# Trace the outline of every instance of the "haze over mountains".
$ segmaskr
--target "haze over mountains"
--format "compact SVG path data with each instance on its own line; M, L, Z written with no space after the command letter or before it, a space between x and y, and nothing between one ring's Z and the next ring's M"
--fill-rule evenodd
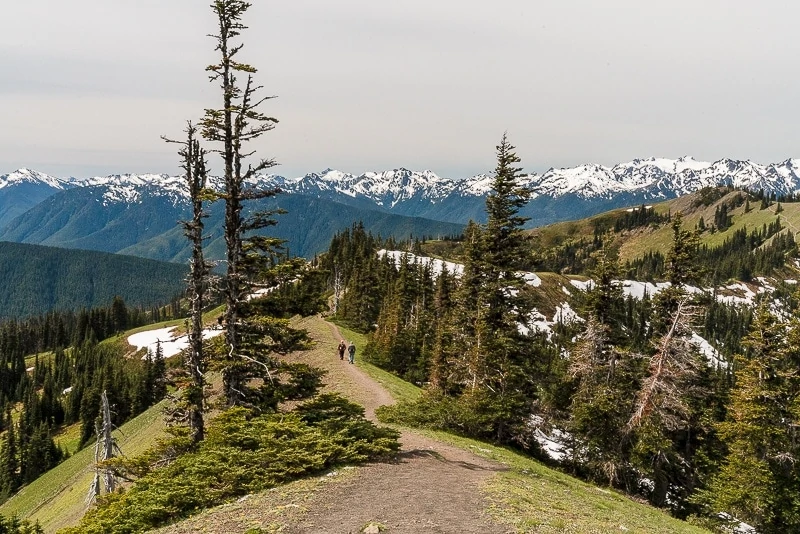
M182 261L189 253L177 221L188 216L187 191L181 178L164 174L116 175L81 180L57 178L26 169L0 176L0 240L126 253L155 259ZM253 180L253 187L277 187L287 193L262 202L258 209L284 208L288 212L270 232L289 241L291 253L308 257L325 249L334 233L361 219L372 233L396 237L457 235L468 220L484 221L485 197L491 185L491 175L480 175L454 180L441 177L431 171L414 171L403 168L380 172L367 172L357 175L330 169L293 178L265 174ZM638 159L610 167L594 164L524 175L521 183L532 190L532 198L521 214L531 218L529 227L584 217L617 207L672 198L720 183L783 195L800 190L800 160L790 159L777 163L764 165L745 160L724 159L714 162L701 162L687 156L677 159ZM220 254L224 246L218 229L222 216L221 210L212 206L208 223L210 255Z

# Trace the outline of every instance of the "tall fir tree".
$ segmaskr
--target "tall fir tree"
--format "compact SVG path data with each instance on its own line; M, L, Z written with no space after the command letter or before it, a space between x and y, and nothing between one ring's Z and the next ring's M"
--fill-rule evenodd
M593 284L587 293L585 315L588 319L586 326L570 356L569 376L577 381L576 388L571 400L568 428L573 439L572 449L575 463L588 470L590 477L631 491L635 485L635 476L630 465L631 440L625 431L625 425L633 408L632 401L637 387L641 356L632 349L630 340L624 329L624 303L621 283L617 280L619 269L616 257L604 248L594 254L595 269L592 273Z
M455 277L445 267L436 280L433 308L434 336L428 371L428 379L433 390L440 393L448 391L449 375L447 360L447 349L453 345L452 320L454 312L453 297L455 282Z
M724 511L754 526L759 532L772 533L795 531L800 528L800 469L796 466L800 458L800 444L797 439L797 429L800 424L800 349L796 346L800 339L800 325L795 319L791 325L778 320L763 304L756 315L749 333L742 343L746 350L736 358L735 384L731 391L727 419L718 425L721 439L727 446L727 457L700 499L710 505L713 511Z
M536 392L535 356L532 352L533 345L520 330L520 325L526 324L533 307L527 298L526 283L518 271L527 255L526 239L522 229L528 219L519 215L520 209L527 205L531 191L519 184L521 168L516 166L520 160L505 133L496 149L497 161L491 190L486 200L487 222L483 237L485 283L481 288L482 297L477 335L482 354L481 370L484 392L490 392L490 410L496 417L495 438L501 441L513 440L523 431L524 421L531 411Z
M442 373L440 378L441 388L444 392L456 394L477 388L479 379L478 365L479 347L476 343L480 310L482 306L481 289L485 283L485 272L482 265L484 239L480 226L470 220L464 232L463 251L463 270L455 294L455 306L449 331L452 342L448 348L444 349L447 374Z
M246 28L241 19L252 4L239 0L216 0L211 6L218 20L218 32L214 37L220 61L207 67L211 80L219 82L222 95L222 107L207 110L201 123L203 136L210 141L221 143L219 151L223 161L224 192L220 195L225 204L224 234L226 246L226 268L223 291L226 303L225 322L229 364L223 371L224 391L229 406L241 402L250 364L243 356L241 344L246 326L242 313L248 291L247 266L251 258L245 247L245 232L257 231L275 223L269 216L257 215L248 222L244 212L246 201L273 196L280 191L276 189L254 189L248 186L248 180L262 171L276 165L272 159L262 159L253 166L245 161L253 153L246 148L248 144L274 128L277 120L259 111L259 106L272 97L258 97L259 87L252 76L258 71L255 67L239 61L238 57L244 45L235 41ZM238 76L244 76L244 83Z
M153 358L151 370L152 374L153 396L153 400L157 402L166 396L167 390L167 385L166 362L164 356L163 348L159 339L156 344L156 349Z
M519 185L520 168L516 166L520 160L505 134L497 148L497 163L490 192L486 201L487 223L483 230L473 224L466 228L464 250L464 270L457 295L458 311L454 316L454 343L450 358L456 383L460 386L462 401L482 418L485 433L495 439L508 442L523 439L525 418L529 415L536 396L536 359L534 345L521 329L528 321L532 308L525 281L517 271L528 252L522 228L527 219L518 214L529 200L530 191Z

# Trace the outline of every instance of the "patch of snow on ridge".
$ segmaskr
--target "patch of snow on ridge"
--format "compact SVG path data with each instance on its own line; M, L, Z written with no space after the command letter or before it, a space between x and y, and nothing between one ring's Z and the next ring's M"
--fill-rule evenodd
M576 280L572 279L574 280L570 280L570 284L582 291L588 291L593 289L595 285L594 281L590 279L585 281Z
M567 455L571 454L571 451L567 445L571 437L569 433L563 431L556 428L551 428L548 433L543 430L544 420L541 416L533 415L529 418L528 427L532 432L534 437L544 453L557 462L563 461Z
M728 528L732 528L732 534L759 534L756 528L739 520L726 512L721 512L716 515L725 522L729 523Z
M570 306L568 303L565 302L556 307L556 311L551 324L562 324L567 325L585 322L585 320L579 316Z
M521 324L517 327L522 334L527 335L533 332L544 334L549 338L552 336L554 326L558 324L569 325L586 321L581 317L572 309L568 303L565 302L558 306L551 321L535 308L527 318L525 324Z
M708 360L709 364L715 367L728 368L728 362L723 359L718 351L706 340L696 333L692 331L691 341L698 349Z
M662 290L668 288L671 284L667 282L658 283L654 284L649 282L641 282L630 280L622 280L622 289L625 296L630 296L638 300L642 300L645 295L652 297Z
M733 293L734 294L717 294L717 301L730 305L746 305L751 307L755 305L755 300L758 294L754 292L745 284L740 282L723 287L722 290Z
M526 284L535 287L541 286L542 281L540 277L534 273L530 272L521 272L517 275L521 275Z
M177 335L172 334L176 327L163 328L136 333L131 335L127 338L127 342L138 350L144 348L155 354L158 342L160 342L163 355L166 358L176 355L189 346L188 338L187 334ZM223 333L225 330L212 330L208 329L203 331L203 339L209 339L215 337Z
M546 316L541 313L537 310L534 310L528 318L526 324L520 324L518 327L519 331L524 335L529 335L532 331L545 334L547 334L548 339L552 334L552 330L551 326L555 323L548 321Z
M400 251L390 251L383 249L378 251L379 258L389 257L398 269L404 256L408 263L424 266L428 266L431 270L431 275L437 277L446 269L448 273L454 274L460 277L463 273L463 265L438 259L422 256L418 256L411 253Z
M659 282L654 284L650 282L642 282L631 280L614 281L621 284L624 296L640 300L646 295L651 298L672 285L668 282ZM729 292L739 292L739 295L717 293L716 300L721 303L729 305L746 305L751 307L755 305L756 293L743 283L736 283L718 289ZM590 280L583 282L571 279L570 283L575 287L584 291L591 290L594 286L594 282ZM683 288L689 294L711 293L711 289L704 289L688 285ZM766 291L772 290L772 286L765 286Z
M398 269L401 264L402 258L406 257L406 263L427 266L431 269L431 275L437 277L446 269L448 273L455 274L458 278L463 274L464 268L463 264L456 263L425 256L419 256L409 252L382 249L377 252L379 258L388 257ZM519 272L515 274L520 276L526 284L535 287L541 286L542 282L541 278L533 272Z

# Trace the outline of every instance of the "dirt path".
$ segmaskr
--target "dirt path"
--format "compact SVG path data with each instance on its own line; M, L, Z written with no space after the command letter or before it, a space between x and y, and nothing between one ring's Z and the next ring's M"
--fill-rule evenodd
M344 361L334 358L332 362L314 362L315 365L326 369L331 377L334 366L339 363L346 373L349 380L359 389L358 400L365 408L365 414L367 418L373 421L377 421L375 415L376 408L383 405L390 405L396 403L391 396L383 387L368 376L355 365L348 364L348 356L346 352ZM340 340L344 339L337 326L332 323L326 323L330 328L332 335L333 344L337 344L336 340ZM316 343L320 343L319 339Z
M193 532L240 533L257 528L258 532L305 533L359 533L372 524L374 532L413 534L424 533L505 534L508 528L493 522L486 512L488 505L481 491L482 485L503 467L462 450L411 432L403 432L401 451L393 462L372 464L344 470L313 481L303 481L221 507L159 532L174 534ZM367 416L373 419L376 407L394 402L388 392L354 365L339 360L336 347L341 337L336 327L317 318L309 318L300 325L309 331L317 343L314 350L293 354L289 359L314 365L326 369L326 388L343 394L364 406Z

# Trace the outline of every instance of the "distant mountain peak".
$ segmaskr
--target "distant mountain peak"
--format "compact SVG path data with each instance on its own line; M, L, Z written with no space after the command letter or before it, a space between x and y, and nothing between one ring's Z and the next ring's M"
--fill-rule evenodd
M24 167L8 174L0 175L0 188L18 185L23 183L36 184L41 184L52 188L61 190L70 187L74 184L74 180L70 179L64 179L55 177Z

